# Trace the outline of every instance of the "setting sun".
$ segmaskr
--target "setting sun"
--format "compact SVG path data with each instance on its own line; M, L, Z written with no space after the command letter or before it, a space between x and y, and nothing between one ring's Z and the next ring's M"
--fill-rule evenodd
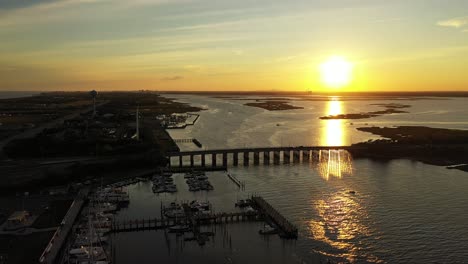
M346 60L342 57L338 56L333 56L325 62L320 65L320 73L323 83L329 87L334 88L340 88L350 83L352 76L352 64Z

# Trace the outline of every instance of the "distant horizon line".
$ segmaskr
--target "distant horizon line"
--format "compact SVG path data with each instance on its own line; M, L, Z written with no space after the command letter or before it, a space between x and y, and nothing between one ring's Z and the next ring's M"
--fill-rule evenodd
M290 91L284 90L255 90L251 91L239 90L232 90L224 91L220 90L216 91L202 90L197 91L191 90L163 90L149 89L127 90L108 90L91 89L87 90L21 90L17 91L13 90L0 90L0 92L12 92L25 93L29 92L34 93L70 93L87 92L94 90L104 93L111 92L154 92L168 94L172 93L179 94L277 94L318 95L351 95L355 94L360 95L384 95L382 94L391 95L389 94L396 95L400 94L411 95L422 95L445 96L455 95L468 97L468 90L458 91L457 90L451 91L434 90L424 91L338 91L334 90L326 91L306 91L294 90Z

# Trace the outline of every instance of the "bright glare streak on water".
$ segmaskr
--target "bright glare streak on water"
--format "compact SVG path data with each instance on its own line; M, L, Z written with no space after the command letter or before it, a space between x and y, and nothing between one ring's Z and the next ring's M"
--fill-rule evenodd
M325 128L322 132L321 139L323 140L321 145L330 146L340 146L345 145L345 135L344 120L336 119L331 119L327 120L320 120L325 123ZM343 102L336 98L332 98L334 99L327 102L325 116L336 115L343 114L342 106Z

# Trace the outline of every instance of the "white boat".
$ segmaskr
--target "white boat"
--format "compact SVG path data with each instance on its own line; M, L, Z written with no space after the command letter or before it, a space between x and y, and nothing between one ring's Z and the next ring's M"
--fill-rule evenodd
M90 213L103 213L112 212L117 210L117 206L115 204L109 203L100 203L95 206L90 208Z
M183 209L174 209L172 210L166 210L164 213L165 216L169 218L180 218L185 217L185 213Z
M81 259L87 259L102 260L106 259L106 255L105 252L102 247L87 247L83 246L78 248L72 249L69 252L70 256L74 258Z
M277 228L273 227L268 224L266 224L263 229L259 230L259 234L265 235L274 234L278 233L278 232Z
M170 227L169 226L169 231L172 232L185 232L190 230L190 227L187 225L178 225Z
M164 172L163 171L162 176L167 177L168 177L172 176L172 173L170 172L166 172L168 171Z

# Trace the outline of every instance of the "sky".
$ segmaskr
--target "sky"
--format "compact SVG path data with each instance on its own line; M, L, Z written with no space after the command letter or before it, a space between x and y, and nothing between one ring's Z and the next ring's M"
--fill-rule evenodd
M211 90L324 91L331 89L321 79L319 66L333 56L340 56L353 64L351 82L340 88L347 91L455 91L468 90L468 0L462 0L265 0L22 0L0 0L0 90L138 90L142 89L163 90Z

